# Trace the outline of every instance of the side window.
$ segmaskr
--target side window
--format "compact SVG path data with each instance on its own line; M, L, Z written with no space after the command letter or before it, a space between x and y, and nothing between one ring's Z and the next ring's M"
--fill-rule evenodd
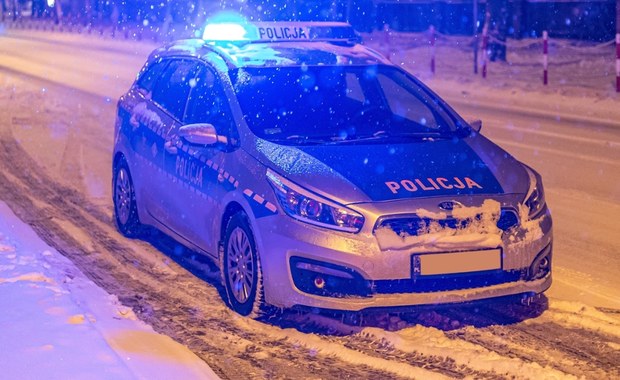
M159 104L176 118L182 120L190 90L196 83L196 76L198 64L192 61L184 60L172 60L157 81L154 86L152 94L152 100Z
M348 72L346 75L347 97L348 97L361 103L364 103L366 100L358 77L355 73Z
M202 67L197 77L195 87L192 88L186 114L184 121L189 124L194 123L208 123L214 125L219 132L230 136L235 132L234 122L226 96L223 88L218 77L214 74L212 70L205 67Z
M435 129L439 127L433 112L427 104L412 92L416 90L405 86L391 77L379 73L377 77L384 94L389 107L391 111L394 115L430 129Z
M156 61L149 64L148 66L138 79L136 83L137 87L146 91L147 93L152 91L154 85L156 81L164 70L168 62L161 59Z

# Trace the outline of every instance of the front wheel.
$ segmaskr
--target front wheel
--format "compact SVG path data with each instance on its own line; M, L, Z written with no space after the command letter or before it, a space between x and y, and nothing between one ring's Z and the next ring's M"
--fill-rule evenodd
M113 192L114 214L115 221L118 229L124 236L131 237L135 237L139 236L142 230L142 226L139 220L135 196L135 192L131 176L126 162L123 157L114 168L113 175Z
M252 313L257 316L264 309L262 289L262 272L254 238L247 217L244 213L237 213L230 220L226 228L223 250L222 265L222 271L224 284L230 307L239 314L246 316Z

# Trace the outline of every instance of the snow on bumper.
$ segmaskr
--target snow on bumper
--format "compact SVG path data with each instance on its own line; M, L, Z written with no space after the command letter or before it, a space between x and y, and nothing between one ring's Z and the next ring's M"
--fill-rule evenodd
M540 235L535 239L514 239L518 235L528 234L527 228L517 232L503 234L500 245L503 267L497 271L462 274L441 278L435 277L414 279L412 261L415 250L382 250L373 234L337 233L296 222L283 215L263 218L257 227L259 237L257 241L261 255L266 303L285 308L300 306L352 311L374 308L456 303L513 295L542 293L552 284L550 271L540 278L533 275L530 267L535 265L543 254L551 258L552 230L551 218L548 212L538 221ZM458 278L462 280L469 285L459 286Z

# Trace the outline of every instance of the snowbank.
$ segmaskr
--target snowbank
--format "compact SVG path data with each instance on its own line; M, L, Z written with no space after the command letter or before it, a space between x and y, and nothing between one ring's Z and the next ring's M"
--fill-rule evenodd
M3 378L46 379L84 378L93 379L130 379L134 378L163 379L177 378L190 379L213 379L218 378L206 364L186 348L166 336L154 332L152 328L137 319L132 310L120 304L117 298L107 293L85 277L69 260L45 244L27 225L20 221L4 203L0 202L0 329L0 366Z

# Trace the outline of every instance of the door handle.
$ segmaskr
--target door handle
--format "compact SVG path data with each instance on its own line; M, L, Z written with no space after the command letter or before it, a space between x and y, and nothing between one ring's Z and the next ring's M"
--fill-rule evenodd
M171 140L169 140L165 142L164 147L167 152L173 155L175 155L178 153L178 149L176 145L175 146Z

